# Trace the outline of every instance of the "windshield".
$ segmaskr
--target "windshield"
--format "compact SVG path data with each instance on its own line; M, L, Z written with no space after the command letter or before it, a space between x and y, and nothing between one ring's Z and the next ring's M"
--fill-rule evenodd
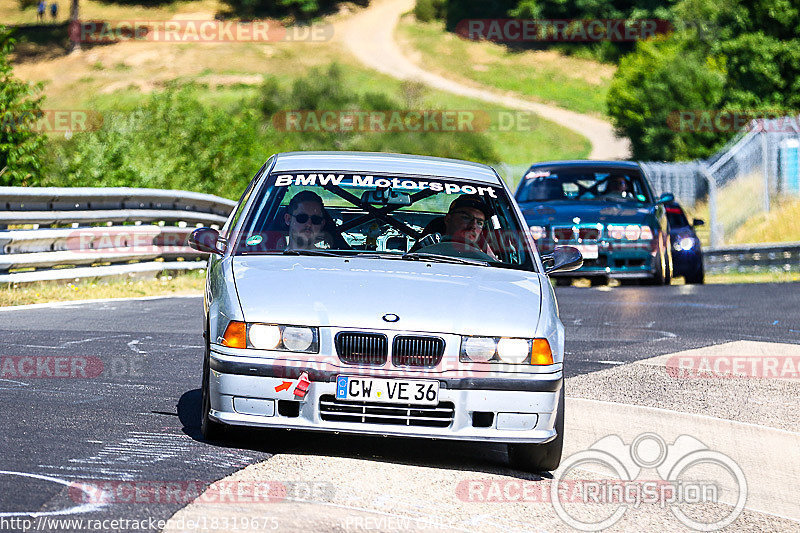
M591 169L546 170L532 168L525 176L525 182L516 195L519 202L541 202L563 200L576 201L607 201L639 203L651 201L644 181L639 172L631 169L618 169L598 171Z
M235 254L272 254L357 256L409 260L421 260L535 270L528 233L520 226L505 188L446 178L407 176L378 176L319 171L299 173L274 173L266 177L244 221L236 243Z

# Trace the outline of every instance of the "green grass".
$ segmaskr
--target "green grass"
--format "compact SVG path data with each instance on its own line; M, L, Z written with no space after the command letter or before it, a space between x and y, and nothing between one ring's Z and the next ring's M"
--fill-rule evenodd
M426 69L433 70L447 77L462 81L470 81L507 91L512 91L534 100L552 104L578 112L604 115L606 111L605 101L614 67L591 60L569 56L553 51L514 51L502 45L484 41L478 42L466 40L445 31L442 22L420 23L410 14L402 19L398 29L399 40L412 57L417 56Z
M88 279L73 283L39 282L16 285L0 285L0 307L60 301L151 296L196 294L201 296L205 281L205 271L194 271L182 274L162 276L156 279L138 280L120 280Z

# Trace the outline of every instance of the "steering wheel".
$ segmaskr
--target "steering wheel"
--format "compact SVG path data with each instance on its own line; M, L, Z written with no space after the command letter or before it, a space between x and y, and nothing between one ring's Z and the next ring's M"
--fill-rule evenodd
M479 246L473 243L457 241L453 241L449 236L443 236L437 233L430 235L440 237L440 241L434 244L426 245L416 251L419 253L429 253L454 257L460 257L485 261L496 261L496 259L482 251ZM463 250L458 248L463 246Z

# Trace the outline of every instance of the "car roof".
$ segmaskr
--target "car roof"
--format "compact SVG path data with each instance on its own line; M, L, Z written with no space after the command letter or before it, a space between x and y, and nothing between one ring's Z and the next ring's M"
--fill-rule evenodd
M604 169L630 169L641 170L639 163L633 161L595 160L565 160L563 161L552 161L535 163L529 168L547 167L582 168L593 167Z
M417 175L435 176L459 179L466 179L494 185L500 185L500 178L492 167L483 164L460 160L426 156L371 152L320 151L277 153L273 172L283 172L316 170L386 174Z

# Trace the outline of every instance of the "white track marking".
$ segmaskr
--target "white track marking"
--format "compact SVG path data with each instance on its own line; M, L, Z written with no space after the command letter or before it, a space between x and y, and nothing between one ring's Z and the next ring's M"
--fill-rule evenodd
M30 517L34 518L44 516L53 516L84 513L96 511L106 506L106 503L85 503L70 508L51 511L19 512L0 512L0 517ZM0 475L13 475L47 481L70 487L74 486L78 488L91 499L96 499L105 500L101 495L98 499L97 494L90 493L84 485L50 476L29 473L0 470Z

